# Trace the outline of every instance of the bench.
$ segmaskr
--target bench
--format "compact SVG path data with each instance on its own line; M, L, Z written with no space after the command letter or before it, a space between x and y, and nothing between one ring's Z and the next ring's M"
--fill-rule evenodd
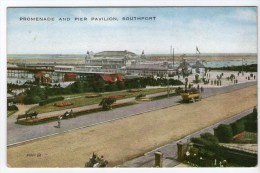
M33 117L36 118L38 114L39 113L36 112L32 113L28 113L20 115L18 115L17 119L16 117L17 121L20 119L26 118L27 120L28 117L33 118Z

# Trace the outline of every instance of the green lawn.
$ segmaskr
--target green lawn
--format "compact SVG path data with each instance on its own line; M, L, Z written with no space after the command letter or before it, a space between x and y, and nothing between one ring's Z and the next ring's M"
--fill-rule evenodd
M37 125L51 122L56 121L57 121L57 116L52 116L54 117L47 117L43 119L42 119L39 121L32 122L24 120L20 121L17 121L16 124L26 125L30 126L33 125ZM74 113L75 117L76 117L89 114L97 112L103 111L101 106L100 108L89 110L82 111L80 112L76 112ZM125 103L117 105L112 106L112 109L115 109L117 108L133 105L138 103L132 102L128 102L126 103ZM71 119L70 117L69 119L65 119L67 120Z
M156 89L142 89L142 91L138 92L119 91L106 93L102 93L101 92L102 96L93 98L86 98L85 96L91 93L85 93L69 95L63 95L63 97L72 99L66 100L74 104L70 106L60 107L55 106L53 105L57 102L50 103L46 105L42 106L38 106L32 109L31 111L35 111L39 113L43 113L61 110L73 108L78 107L95 104L99 104L101 102L102 98L115 95L125 95L127 96L123 98L128 98L135 97L140 94L147 94L145 95L163 92L167 91L167 88L160 88ZM57 101L60 102L62 101Z

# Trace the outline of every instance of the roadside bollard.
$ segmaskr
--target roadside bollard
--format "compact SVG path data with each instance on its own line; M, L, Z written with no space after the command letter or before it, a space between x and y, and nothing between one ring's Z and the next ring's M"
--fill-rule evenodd
M162 167L163 158L163 154L159 151L158 151L154 153L155 155L155 165L153 166L158 167Z
M187 150L187 144L180 141L180 142L177 143L177 147L178 151L177 150L178 156L178 161L183 161L184 160L185 154Z

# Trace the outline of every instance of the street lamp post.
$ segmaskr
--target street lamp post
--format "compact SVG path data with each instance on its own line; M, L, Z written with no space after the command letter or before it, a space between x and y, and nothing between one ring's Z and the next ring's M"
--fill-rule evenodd
M242 58L242 76L244 76L244 67L243 69L244 65L245 58Z
M166 75L165 73L165 78L167 81L167 96L169 99L169 80L167 74L168 76L168 71Z
M169 79L167 77L167 95L169 99L169 91L170 93L169 88Z

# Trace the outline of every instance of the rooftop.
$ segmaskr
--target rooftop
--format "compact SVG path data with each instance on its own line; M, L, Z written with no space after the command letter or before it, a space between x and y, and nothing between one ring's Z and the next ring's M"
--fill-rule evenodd
M135 65L132 65L127 67L127 69L140 69L155 70L168 70L168 69L167 67L155 64L139 64Z
M94 57L118 57L118 56L120 57L128 55L132 56L136 56L136 54L132 52L130 52L126 50L124 51L103 51L95 54Z
M199 61L195 61L197 62L193 65L191 66L194 68L205 68L205 66Z

